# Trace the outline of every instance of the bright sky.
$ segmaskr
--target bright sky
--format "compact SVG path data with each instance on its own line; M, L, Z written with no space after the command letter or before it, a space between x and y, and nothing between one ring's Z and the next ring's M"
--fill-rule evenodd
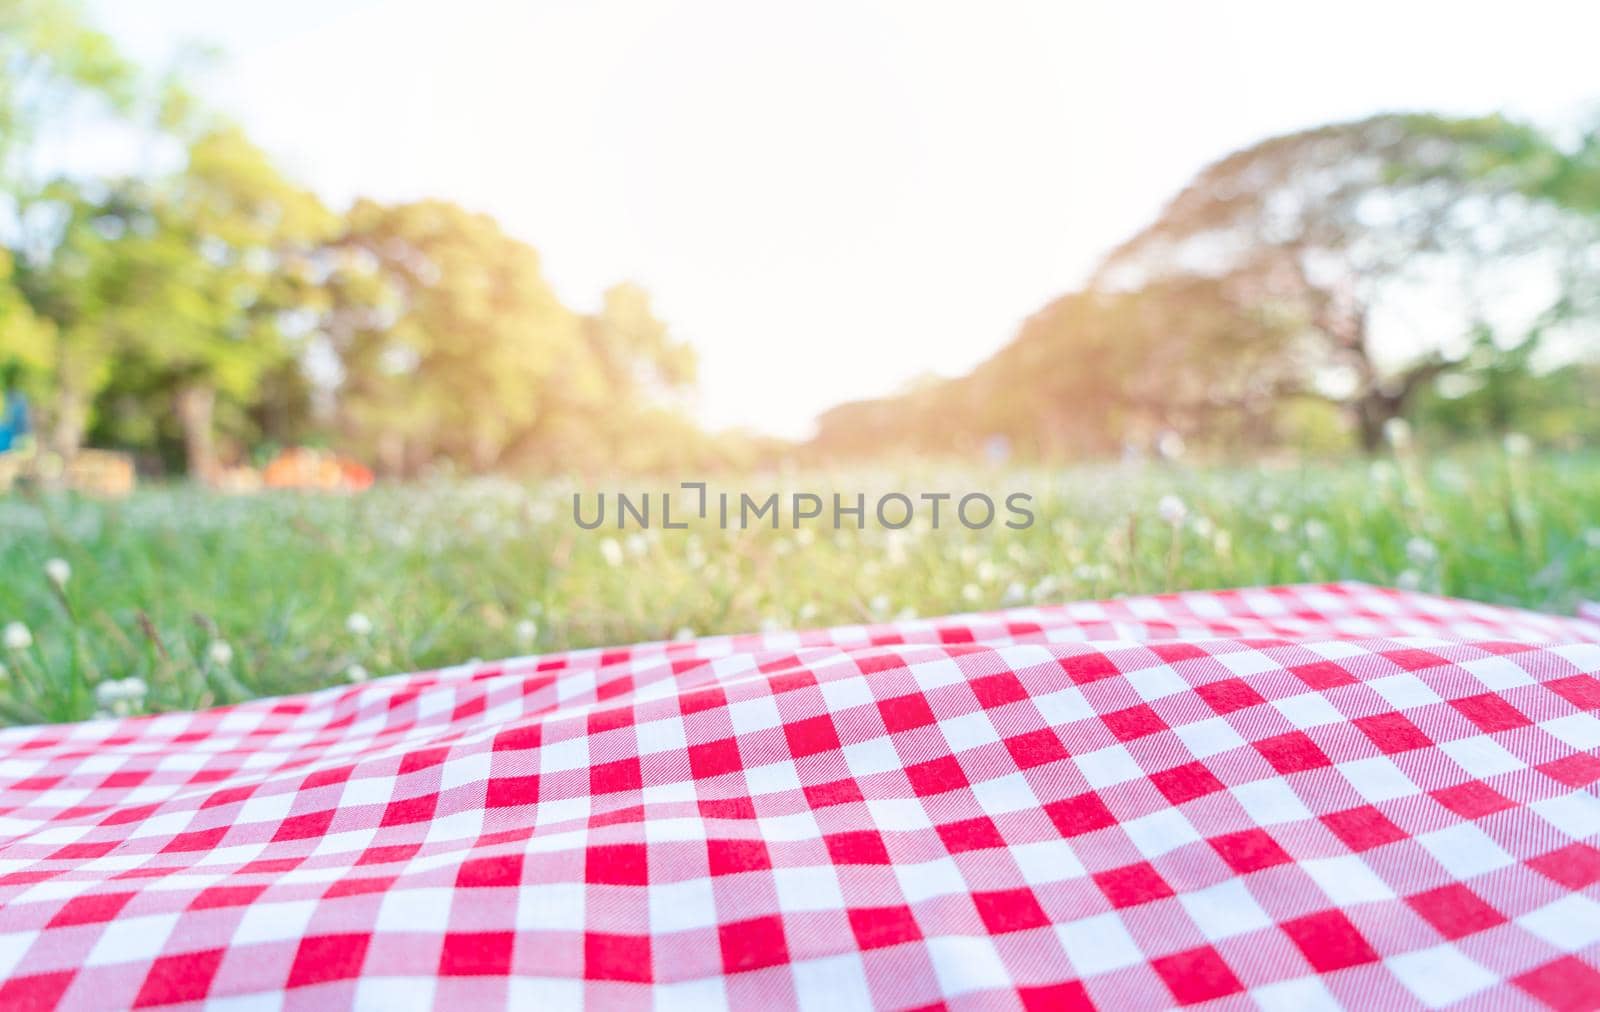
M392 200L438 195L487 212L541 251L549 278L569 305L591 309L607 285L628 278L645 284L676 333L698 347L702 368L698 408L706 423L803 436L818 412L839 401L888 393L925 372L959 373L1002 346L1025 316L1084 278L1102 252L1148 220L1169 194L1209 160L1272 133L1383 110L1507 111L1556 124L1573 122L1600 98L1592 47L1600 32L1600 4L1528 0L1515 4L1347 2L986 2L563 0L518 3L485 0L92 0L92 13L134 57L159 65L185 39L221 49L209 94L294 174L340 208L357 194Z

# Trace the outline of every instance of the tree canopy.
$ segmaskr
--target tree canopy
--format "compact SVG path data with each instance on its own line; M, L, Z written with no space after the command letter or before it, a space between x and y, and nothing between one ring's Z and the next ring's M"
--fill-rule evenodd
M1377 446L1386 422L1401 415L1421 386L1463 362L1474 336L1488 332L1507 349L1533 339L1571 314L1572 269L1595 243L1594 222L1550 199L1551 180L1565 172L1565 154L1534 128L1495 117L1460 120L1428 115L1388 115L1275 137L1229 156L1206 169L1167 205L1156 221L1111 252L1094 279L1098 286L1139 290L1164 279L1209 278L1241 314L1274 313L1282 322L1283 353L1299 374L1283 392L1325 398L1350 409L1364 447ZM1508 283L1539 290L1536 303L1507 312L1508 301L1494 299Z
M1030 317L1006 346L965 376L885 399L846 405L824 416L812 449L825 454L856 454L863 443L938 452L978 446L996 435L1022 451L1055 457L1116 452L1127 446L1152 446L1165 432L1217 446L1335 446L1342 428L1367 450L1379 445L1387 423L1426 402L1429 422L1457 436L1524 428L1567 439L1592 431L1578 420L1600 412L1593 386L1584 387L1600 355L1595 329L1600 278L1600 134L1565 148L1534 127L1497 117L1454 119L1429 115L1386 115L1268 138L1204 168L1149 225L1110 252L1084 289L1065 294Z
M538 251L487 216L438 199L391 203L364 198L334 210L280 170L237 126L207 107L182 71L155 76L129 64L68 0L0 0L0 366L20 366L45 446L67 457L87 442L135 451L147 465L207 479L289 443L331 443L397 476L429 470L651 468L777 455L772 444L707 436L687 418L696 361L640 286L620 282L586 308L566 304L548 281ZM1554 440L1599 436L1600 126L1563 143L1542 129L1504 118L1393 114L1299 130L1253 144L1202 169L1150 223L1112 251L1084 286L1057 297L1027 319L1011 342L964 377L924 380L891 397L842 405L822 416L811 452L859 456L903 449L975 453L997 444L1047 458L1120 453L1169 439L1228 447L1375 447L1394 418L1411 417L1456 437L1519 429ZM49 135L89 128L125 134L142 156L129 165L67 166L51 161Z
M264 443L329 438L401 475L443 462L478 471L522 460L566 464L610 453L640 416L668 425L673 392L693 380L693 355L654 315L648 294L633 284L613 287L592 315L564 306L543 276L538 253L487 217L435 199L395 205L360 199L341 215L285 176L238 128L206 107L176 74L157 79L141 74L63 0L0 0L0 226L0 349L24 368L40 400L47 446L68 457L87 439L141 450L206 480L215 476L222 456L237 461ZM120 174L74 174L35 157L41 132L67 113L134 135L159 169Z

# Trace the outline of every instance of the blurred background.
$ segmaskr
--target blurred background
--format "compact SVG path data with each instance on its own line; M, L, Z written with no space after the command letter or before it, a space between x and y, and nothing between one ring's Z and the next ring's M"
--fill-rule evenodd
M1600 593L1600 86L1591 52L1600 6L1532 1L1508 12L1460 5L1353 3L1317 12L1264 2L949 5L566 2L287 0L276 2L0 0L0 622L7 624L0 719L59 719L116 707L189 706L481 655L707 632L889 618L1122 592L1352 577L1550 608ZM663 488L709 476L736 490L1028 490L1042 505L1030 532L658 532L580 532L566 515L573 491ZM98 687L129 678L148 690L106 697Z
M1071 458L1178 445L1217 450L1372 450L1395 417L1444 442L1517 432L1560 445L1596 435L1600 87L1583 47L1600 17L1588 4L1533 4L1515 19L1452 8L1352 9L1316 25L1269 5L1006 5L981 17L909 4L825 5L786 12L726 4L514 4L466 0L445 20L428 4L5 1L0 7L0 339L11 388L26 397L36 445L70 460L84 446L125 451L143 474L245 482L286 446L330 447L384 476L414 477L442 464L458 472L675 467L917 451Z

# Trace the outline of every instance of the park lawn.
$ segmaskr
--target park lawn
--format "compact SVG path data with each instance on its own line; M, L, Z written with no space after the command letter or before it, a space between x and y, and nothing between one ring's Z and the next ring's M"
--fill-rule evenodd
M582 530L572 518L573 483L476 480L382 487L351 497L282 492L230 497L182 486L148 488L123 501L99 502L62 494L0 497L0 621L10 645L0 647L0 720L10 723L86 719L107 707L102 681L138 678L149 694L113 704L117 713L194 708L465 661L672 637L901 618L1165 590L1353 579L1568 613L1580 598L1600 598L1600 453L1515 455L1485 450L1453 455L1231 467L1116 464L1040 469L921 465L852 473L790 472L712 479L712 490L881 494L893 490L1032 494L1035 523L1022 531L996 524L976 532L951 522L891 532L872 526L835 532L826 518L801 529L720 530L701 522L686 530ZM632 480L583 489L588 513L595 491L664 491L677 483Z

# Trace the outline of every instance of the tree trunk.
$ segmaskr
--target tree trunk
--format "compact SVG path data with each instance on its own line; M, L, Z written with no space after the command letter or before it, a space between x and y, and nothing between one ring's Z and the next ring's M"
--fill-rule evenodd
M187 472L191 480L209 485L214 483L218 472L213 439L213 421L216 393L215 388L203 381L181 385L176 394L176 409L184 440Z
M404 436L391 431L385 431L379 435L376 448L377 462L380 473L387 478L405 478L406 454L406 441Z
M1391 420L1403 417L1413 397L1428 383L1459 365L1459 362L1436 355L1414 365L1398 378L1388 383L1370 386L1362 392L1354 403L1358 421L1358 430L1363 450L1371 455L1381 449L1385 441L1385 426Z
M1358 435L1362 451L1370 456L1382 450L1386 439L1385 425L1400 414L1400 405L1395 399L1377 391L1367 391L1354 404L1358 425Z
M71 461L82 447L87 427L88 409L88 399L79 391L68 385L63 385L56 396L48 447L67 461Z

